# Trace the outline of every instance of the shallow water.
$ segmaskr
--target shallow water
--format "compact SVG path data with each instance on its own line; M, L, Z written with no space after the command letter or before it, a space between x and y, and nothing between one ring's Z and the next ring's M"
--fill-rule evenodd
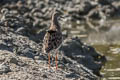
M120 80L120 45L93 45L96 49L98 51L106 56L107 60L106 64L105 65L102 69L101 72L103 76L103 79L101 80Z

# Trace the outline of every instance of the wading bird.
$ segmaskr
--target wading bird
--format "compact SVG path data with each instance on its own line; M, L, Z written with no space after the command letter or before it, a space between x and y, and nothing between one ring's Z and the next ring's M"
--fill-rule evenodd
M59 13L58 11L54 11L52 15L51 25L50 26L44 37L43 44L43 49L44 53L47 53L48 55L48 59L49 67L50 69L50 55L52 50L55 50L56 55L55 59L56 69L58 68L57 62L57 58L58 50L60 47L62 43L62 35L61 28L58 21L59 19L59 17L60 19L62 14L59 10Z

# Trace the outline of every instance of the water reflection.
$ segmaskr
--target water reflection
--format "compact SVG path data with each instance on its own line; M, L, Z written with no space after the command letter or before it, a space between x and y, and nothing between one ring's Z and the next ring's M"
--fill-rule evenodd
M79 21L73 22L72 23L68 21L69 22L65 22L65 24L62 24L63 28L63 32L65 32L69 35L67 36L71 36L69 37L73 36L71 37L75 36L79 37L86 42L92 44L120 44L120 36L119 38L120 30L120 19L112 19L105 21L103 25L101 27L101 23L100 25L99 22L101 20L90 20L90 22L83 21ZM91 26L92 24L92 28Z
M101 71L103 75L103 80L120 80L120 52L117 51L119 47L120 50L120 45L93 45L96 49L98 51L102 53L106 56L108 61L107 62L104 67L103 67ZM112 49L117 49L113 51L115 51L119 52L116 54L115 55L111 49L112 46Z

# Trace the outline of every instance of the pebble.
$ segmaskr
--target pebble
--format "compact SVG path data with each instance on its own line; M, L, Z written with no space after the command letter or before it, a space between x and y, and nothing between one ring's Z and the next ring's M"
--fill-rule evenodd
M0 74L7 73L11 71L10 67L8 67L10 66L4 63L3 63L1 64L0 65Z

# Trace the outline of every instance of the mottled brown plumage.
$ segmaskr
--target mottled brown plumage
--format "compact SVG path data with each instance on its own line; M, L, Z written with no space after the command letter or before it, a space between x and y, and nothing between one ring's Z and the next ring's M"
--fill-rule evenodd
M51 50L56 49L59 47L62 42L62 36L61 32L59 32L52 30L48 30L45 36L44 41L44 52L49 53Z
M50 66L50 52L53 50L55 50L61 45L62 41L62 37L61 28L59 24L58 19L60 17L60 13L56 12L54 12L52 16L51 25L49 29L46 33L44 37L43 44L43 51L46 53L48 53L49 63ZM56 61L57 59L57 52L56 54ZM56 70L57 68L57 61L56 63Z

